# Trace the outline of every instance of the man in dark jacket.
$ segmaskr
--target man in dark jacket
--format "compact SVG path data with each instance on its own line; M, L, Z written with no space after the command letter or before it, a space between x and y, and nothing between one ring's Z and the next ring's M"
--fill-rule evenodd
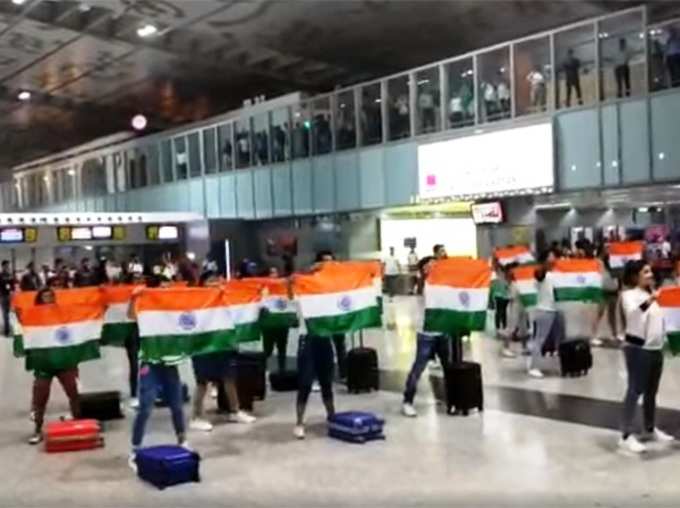
M0 302L4 326L4 336L9 337L11 332L10 327L9 312L10 310L11 298L15 288L15 280L10 268L10 262L4 259L1 264L0 275Z
M39 275L35 269L35 266L33 262L30 262L26 267L26 273L22 277L20 283L20 289L23 291L37 291L41 286L41 280Z

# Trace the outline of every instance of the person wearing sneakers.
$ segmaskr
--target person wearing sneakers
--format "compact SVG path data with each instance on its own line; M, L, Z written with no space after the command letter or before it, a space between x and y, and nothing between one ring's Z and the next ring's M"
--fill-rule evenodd
M43 440L42 429L47 404L49 399L52 381L55 376L58 379L69 400L71 414L74 419L78 418L80 413L80 408L77 377L78 379L78 371L77 364L73 367L55 372L49 372L38 370L34 370L34 377L32 407L32 418L35 424L35 430L33 435L29 439L29 444L34 445L39 443ZM55 294L53 290L49 288L43 288L37 294L35 300L35 305L49 305L55 303Z
M508 326L508 310L511 300L510 287L511 277L510 270L511 266L504 267L499 265L496 271L497 277L492 282L491 288L492 300L495 310L495 325L496 335L502 342L501 356L504 358L516 358L510 346L512 331Z
M151 361L144 357L142 348L139 355L140 359L138 390L139 406L133 422L131 443L132 448L128 461L130 468L136 471L136 452L141 447L147 423L153 409L159 390L161 390L171 412L173 426L176 434L178 444L186 448L190 448L186 439L186 432L183 408L182 385L178 367L185 359L185 355L167 356L158 361ZM130 319L136 320L135 304L140 291L136 291L132 296L128 313ZM156 288L161 286L161 276L155 275L147 278L147 287Z
M622 435L619 441L619 446L622 450L634 453L644 453L647 448L633 433L634 420L639 398L643 395L644 439L649 441L672 442L674 438L655 427L656 399L663 368L663 347L666 333L662 311L657 302L658 292L654 290L654 276L650 265L642 260L628 261L624 269L624 283L631 288L622 292L621 300L625 321L625 341L623 350L628 376L628 384L623 403Z

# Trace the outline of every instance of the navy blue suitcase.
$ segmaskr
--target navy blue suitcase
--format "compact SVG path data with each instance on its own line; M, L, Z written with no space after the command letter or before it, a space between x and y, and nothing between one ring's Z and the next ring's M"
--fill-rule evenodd
M197 453L177 445L162 445L139 449L136 453L136 464L139 478L148 482L160 489L184 483L201 481L199 471L200 457Z
M349 442L362 444L368 441L381 439L385 438L383 431L385 420L370 412L350 411L346 412L336 413L333 417L328 420L328 435L334 438Z

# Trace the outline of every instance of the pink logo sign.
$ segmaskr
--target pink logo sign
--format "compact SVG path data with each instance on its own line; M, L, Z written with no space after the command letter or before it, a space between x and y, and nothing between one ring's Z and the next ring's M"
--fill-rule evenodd
M426 176L426 184L429 186L435 186L436 184L436 175L432 174Z

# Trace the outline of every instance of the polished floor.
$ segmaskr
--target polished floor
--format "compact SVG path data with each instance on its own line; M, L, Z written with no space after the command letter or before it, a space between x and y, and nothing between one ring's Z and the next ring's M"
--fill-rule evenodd
M191 442L203 457L201 483L171 488L161 492L137 480L126 465L131 417L106 425L106 447L97 451L52 455L24 443L31 430L28 414L31 377L11 355L10 341L0 342L0 427L0 462L3 471L0 486L0 507L100 506L105 507L189 506L364 507L438 506L485 507L583 506L604 507L677 507L680 499L680 447L654 447L644 458L620 455L616 449L618 417L626 377L619 350L595 349L595 367L586 378L560 378L556 359L545 359L546 380L527 379L524 358L500 359L498 341L475 334L466 346L465 356L483 364L486 410L466 418L445 415L435 396L442 372L434 366L424 374L415 403L421 416L410 420L399 414L403 380L413 358L419 301L405 296L386 307L396 318L396 331L366 331L363 341L379 350L383 390L373 394L349 395L342 385L337 384L337 409L368 409L385 415L387 440L363 445L351 445L331 440L324 435L323 412L318 394L311 395L308 438L301 442L293 440L294 394L269 393L266 400L256 404L257 422L250 427L219 422L212 434L190 433ZM125 389L126 363L123 351L107 348L103 360L82 365L81 374L85 390ZM680 437L680 359L668 358L661 384L659 424ZM147 436L147 444L170 442L173 436L167 410L155 410ZM68 410L62 391L55 385L49 411L52 419ZM189 365L184 365L183 378L193 385ZM293 336L288 351L293 356L297 342Z

